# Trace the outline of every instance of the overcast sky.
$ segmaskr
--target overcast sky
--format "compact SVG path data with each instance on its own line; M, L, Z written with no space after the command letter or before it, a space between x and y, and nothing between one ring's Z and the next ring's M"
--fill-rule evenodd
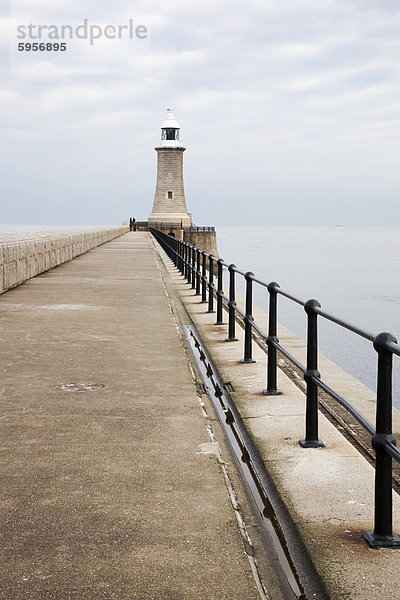
M269 225L400 224L399 180L400 100L400 6L398 0L250 0L246 3L233 0L168 1L87 0L17 0L2 4L1 160L2 194L0 223L116 224L130 216L146 220L152 209L156 175L156 145L167 107L173 108L187 149L184 156L186 200L196 225L246 224ZM17 25L80 25L86 19L93 25L123 25L129 22L147 27L148 39L105 39L68 39L66 52L17 52Z

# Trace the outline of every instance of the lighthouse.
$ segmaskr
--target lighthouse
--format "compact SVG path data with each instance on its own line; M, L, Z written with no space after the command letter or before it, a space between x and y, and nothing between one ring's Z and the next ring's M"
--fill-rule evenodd
M176 120L171 109L167 109L167 119L162 123L160 144L155 148L157 155L157 180L154 200L151 214L148 219L148 224L162 228L169 229L173 226L174 232L177 228L186 229L191 227L191 216L187 209L184 190L183 173L183 154L186 149L180 139L180 126Z

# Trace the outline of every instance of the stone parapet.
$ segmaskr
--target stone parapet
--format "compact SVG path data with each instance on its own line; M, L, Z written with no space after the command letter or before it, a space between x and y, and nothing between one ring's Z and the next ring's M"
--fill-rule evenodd
M216 257L219 257L217 245L216 231L202 231L184 230L183 235L183 240L188 243L205 251L212 254Z
M92 249L121 235L129 230L127 226L96 227L45 232L14 234L0 236L0 293L18 285L35 276L70 260Z

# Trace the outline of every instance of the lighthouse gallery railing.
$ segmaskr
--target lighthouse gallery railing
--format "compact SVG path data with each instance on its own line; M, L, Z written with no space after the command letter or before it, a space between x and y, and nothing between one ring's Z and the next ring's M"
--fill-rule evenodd
M277 282L267 283L256 278L252 272L242 272L233 264L226 264L222 258L217 259L213 255L153 228L151 232L169 256L203 303L207 303L209 313L215 312L214 307L216 301L216 325L223 324L223 301L225 300L229 317L227 342L238 341L235 336L236 318L239 314L244 324L244 340L243 363L252 363L253 331L257 333L267 344L267 388L262 392L266 395L276 395L280 393L277 387L277 350L303 372L306 385L306 417L305 438L298 443L304 448L315 448L325 446L318 436L318 388L322 389L342 405L365 429L372 437L372 445L375 451L375 498L374 531L363 532L363 537L371 548L400 548L400 537L392 530L392 458L400 463L400 455L392 429L392 366L393 354L400 356L400 346L394 336L386 332L374 335L324 311L316 299L304 301L281 288ZM318 370L318 316L328 320L372 342L378 356L376 424L375 428L355 407L323 381ZM280 344L277 336L278 308L277 301L279 294L304 307L307 317L307 358L305 367ZM253 284L257 284L266 289L269 295L269 315L268 334L253 319ZM235 282L236 274L244 278L246 287L245 313L236 305ZM229 275L229 296L225 295L223 285L224 269ZM216 265L216 284L213 276Z

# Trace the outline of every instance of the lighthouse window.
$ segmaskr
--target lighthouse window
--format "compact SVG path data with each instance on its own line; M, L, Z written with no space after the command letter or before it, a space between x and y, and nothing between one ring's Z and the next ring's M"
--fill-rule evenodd
M171 199L172 199L173 195L172 191L168 191L168 198Z
M167 128L169 129L166 129L166 139L169 140L175 140L175 129L171 128Z

